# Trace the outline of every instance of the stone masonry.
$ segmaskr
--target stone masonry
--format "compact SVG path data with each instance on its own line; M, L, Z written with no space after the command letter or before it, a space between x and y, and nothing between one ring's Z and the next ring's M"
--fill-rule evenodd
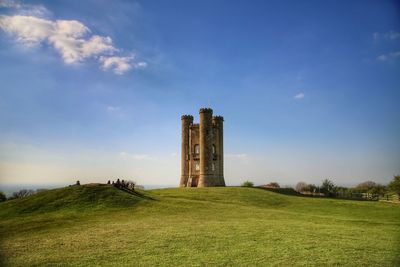
M184 114L181 118L182 124L182 138L181 161L181 174L180 187L198 187L221 186L225 186L223 170L223 116L213 116L213 111L209 108L201 108L199 112L200 118L199 124L193 124L193 116Z

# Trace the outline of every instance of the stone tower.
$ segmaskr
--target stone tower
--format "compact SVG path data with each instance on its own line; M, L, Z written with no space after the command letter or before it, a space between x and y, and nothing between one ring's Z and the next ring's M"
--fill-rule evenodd
M189 115L185 115L181 116L182 124L181 173L180 187L196 187L219 186L225 186L223 170L223 116L213 116L213 111L209 108L201 108L199 112L200 116L199 124L193 124L193 116Z

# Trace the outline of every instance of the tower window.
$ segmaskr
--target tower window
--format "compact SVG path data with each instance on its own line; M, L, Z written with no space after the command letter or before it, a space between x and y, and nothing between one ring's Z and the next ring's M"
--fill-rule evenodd
M198 171L200 170L199 162L196 162L195 165L195 170Z
M213 161L212 166L212 171L215 171L215 165Z
M194 153L197 155L199 155L200 151L199 145L197 143L194 147Z
M215 155L216 155L216 147L213 143L212 148L212 154Z

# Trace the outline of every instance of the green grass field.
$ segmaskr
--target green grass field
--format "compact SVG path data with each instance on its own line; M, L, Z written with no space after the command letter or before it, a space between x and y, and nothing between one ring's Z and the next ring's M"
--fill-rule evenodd
M240 188L236 187L214 188L159 189L139 192L135 195L105 185L71 187L52 190L21 199L0 203L1 265L10 266L200 266L208 265L253 266L400 266L400 204L312 198L283 195L256 188Z

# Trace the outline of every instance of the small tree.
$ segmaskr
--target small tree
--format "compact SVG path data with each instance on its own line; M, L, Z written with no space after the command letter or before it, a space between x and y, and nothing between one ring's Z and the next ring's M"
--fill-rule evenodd
M312 193L316 193L317 189L317 186L313 184L308 184L307 189L307 191Z
M306 190L308 186L305 182L298 182L295 188L295 190L299 192L303 192L306 191Z
M244 187L253 187L254 186L253 182L249 181L244 181L246 182L243 182L241 186Z
M394 176L393 180L389 183L388 188L392 191L398 194L400 198L400 176L398 175L396 176Z
M375 186L371 188L368 192L369 193L377 195L384 196L387 191L387 190L386 186L385 186L381 184L375 184Z
M325 179L322 184L320 188L322 193L323 193L327 196L333 196L335 193L335 187L334 183L330 180L329 179Z
M7 199L6 195L2 192L0 190L0 202L6 201Z
M377 184L375 182L371 181L366 181L361 183L356 186L356 189L363 193L367 193L368 192L375 187L376 187Z

